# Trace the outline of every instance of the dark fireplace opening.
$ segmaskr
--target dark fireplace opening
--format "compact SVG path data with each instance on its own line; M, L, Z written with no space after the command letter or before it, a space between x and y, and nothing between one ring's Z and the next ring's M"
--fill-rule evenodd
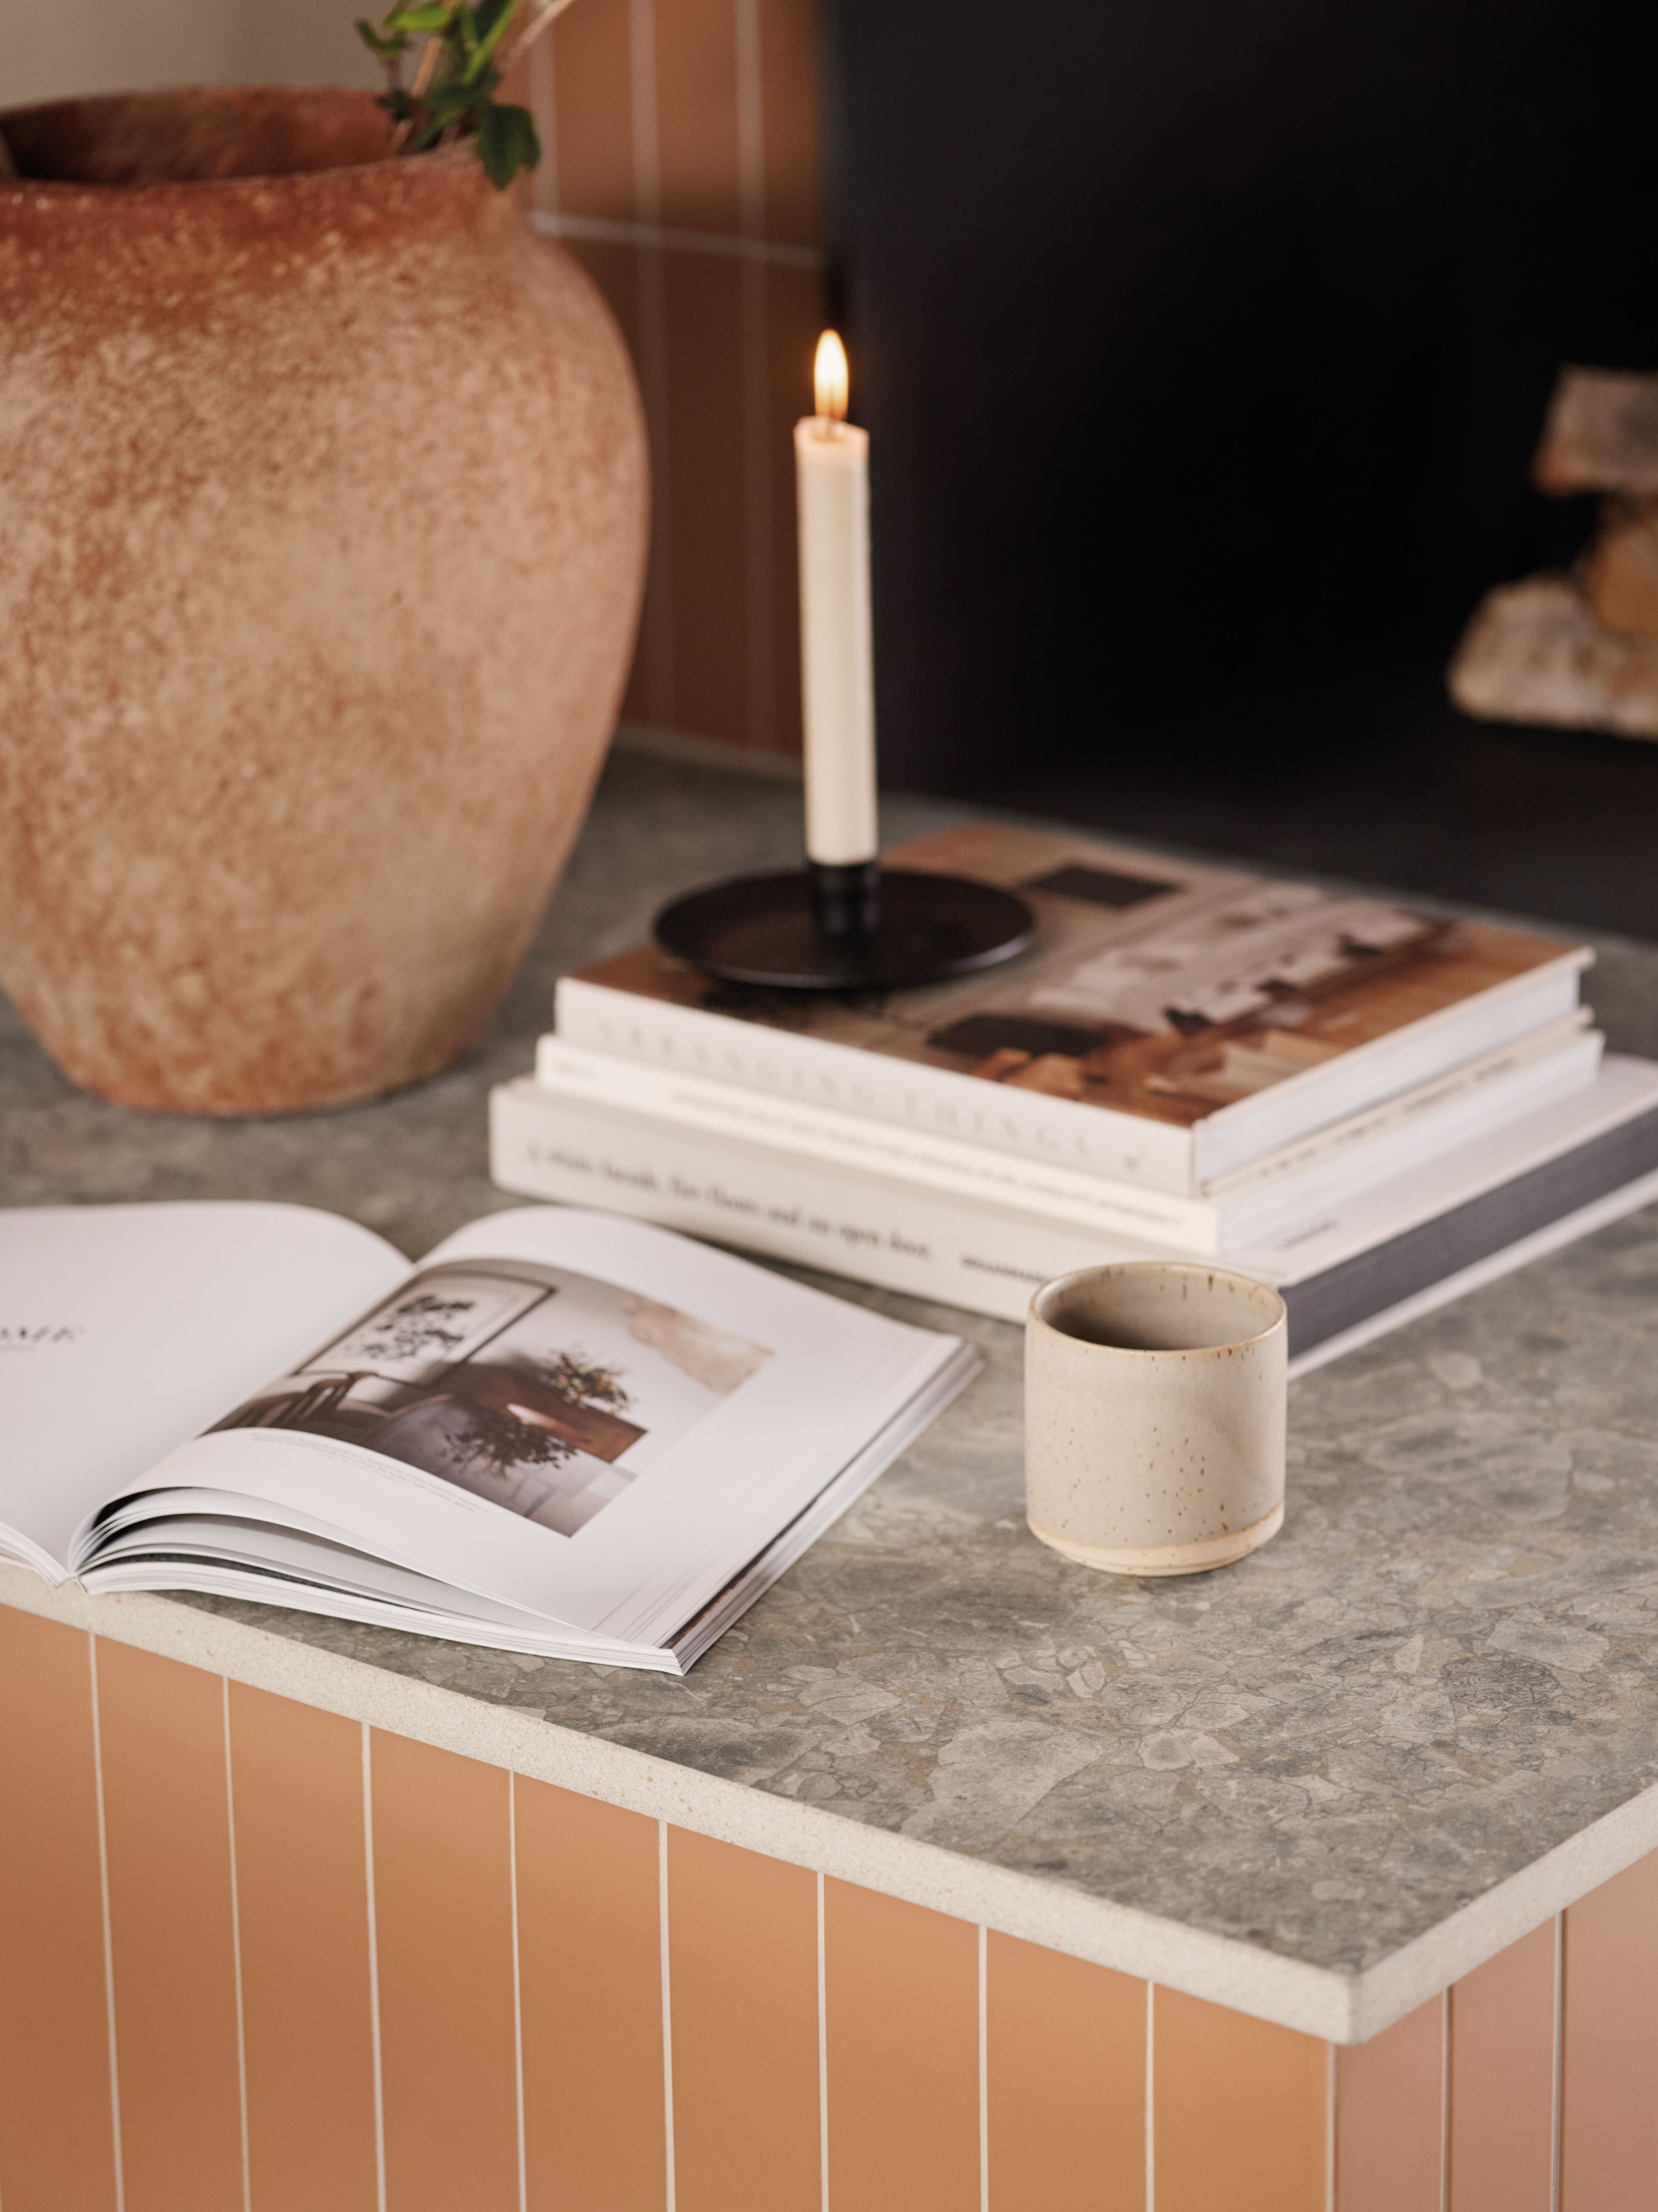
M884 771L892 781L1050 811L1137 833L1658 934L1658 747L1624 738L1472 722L1444 695L1445 661L1487 587L1572 559L1593 529L1594 501L1542 498L1527 472L1560 364L1658 368L1658 150L1645 111L1658 32L1612 0L1360 0L1336 11L1307 0L1184 0L1136 10L1066 0L1017 9L977 0L835 0L831 25L835 244L858 382L857 413L872 428L879 711Z

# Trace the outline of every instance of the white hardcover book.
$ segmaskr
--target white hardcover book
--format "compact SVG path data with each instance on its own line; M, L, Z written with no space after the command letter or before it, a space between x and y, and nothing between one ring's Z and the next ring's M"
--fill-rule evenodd
M881 994L814 995L749 990L710 981L647 945L560 981L555 1026L564 1042L719 1082L1187 1199L1311 1137L1507 1047L1572 1012L1589 951L1510 928L1425 915L1372 898L1121 850L1084 838L1003 823L976 823L926 837L887 856L894 866L948 870L1009 886L1029 902L1037 921L1032 945L1009 963L941 983Z
M1230 1179L1208 1197L1187 1199L829 1107L571 1044L556 1033L542 1038L535 1078L544 1090L578 1103L601 1105L908 1182L914 1187L1018 1208L1074 1228L1134 1238L1206 1256L1243 1249L1334 1198L1354 1194L1515 1117L1588 1085L1598 1070L1604 1041L1581 1010L1417 1091L1346 1121Z
M491 1097L492 1175L504 1189L569 1203L603 1206L756 1252L1013 1321L1022 1320L1033 1287L1053 1276L1103 1261L1191 1256L1174 1249L857 1170L783 1149L551 1093L527 1077L497 1087ZM1512 1120L1384 1184L1315 1212L1225 1263L1279 1288L1291 1309L1291 1352L1303 1364L1556 1244L1658 1194L1658 1065L1608 1054L1594 1082L1572 1096Z

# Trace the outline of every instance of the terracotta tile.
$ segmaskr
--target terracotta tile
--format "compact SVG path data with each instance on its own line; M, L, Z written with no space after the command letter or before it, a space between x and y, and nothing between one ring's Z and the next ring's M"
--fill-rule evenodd
M656 99L661 187L661 221L671 227L732 235L743 228L738 149L737 21L735 0L667 0L655 8Z
M1658 1852L1594 1891L1567 1912L1565 1925L1561 2212L1650 2212L1658 2173L1658 2099L1653 2093L1658 2069Z
M514 1783L528 2212L661 2212L666 2197L658 1825L653 1820L520 1777Z
M1154 1992L1152 2051L1155 2203L1157 2212L1324 2212L1327 2198L1328 2046L1322 2041L1159 1986Z
M362 1733L358 1724L266 1692L231 1685L231 1755L252 2203L268 2212L374 2212L377 2191L367 1894L363 1818Z
M674 695L672 727L742 744L749 738L742 270L735 258L677 252L665 256L668 397L667 463L671 536L667 550L672 605Z
M1551 1921L1453 1986L1450 1995L1449 2204L1453 2212L1550 2212L1552 2193L1556 1930Z
M1054 2207L1086 2204L1091 2212L1145 2212L1145 2075L1148 1991L1145 1982L993 1932L987 1941L987 2002L990 2201L996 2212L1052 2212Z
M770 412L766 446L773 462L771 482L774 702L773 726L775 750L798 758L801 747L799 594L793 428L796 421L813 409L811 369L816 343L824 321L823 282L818 272L774 267L767 271L767 307L770 374Z
M1339 2050L1337 2056L1337 2212L1441 2212L1444 2141L1444 2003L1436 1997L1365 2044Z
M388 2212L516 2212L519 2204L508 1777L495 1768L377 1730L372 1737L374 1858Z
M822 68L818 8L813 0L759 0L766 236L778 242L816 246L822 237L822 155L820 139Z
M635 221L629 0L584 0L566 10L548 36L551 43L551 69L540 72L539 83L550 73L552 89L550 122L544 104L538 116L554 200L559 211L617 221Z
M821 2160L817 1998L817 1880L805 1869L671 1828L668 1860L677 2212L821 2212Z
M100 1638L96 1649L126 2212L230 2212L242 2203L242 2142L222 1681L216 1676Z
M977 1929L968 1923L836 1881L824 1883L829 2203L840 2212L979 2212Z
M3 1972L0 1972L0 2203L10 2212L107 2212L116 2201L88 1640L84 1633L5 1607L0 1610L0 1899L4 1900Z

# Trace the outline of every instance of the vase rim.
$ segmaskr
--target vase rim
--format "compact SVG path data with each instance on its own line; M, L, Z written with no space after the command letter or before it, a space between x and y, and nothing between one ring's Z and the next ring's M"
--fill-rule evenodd
M295 183L303 179L339 178L470 169L477 166L469 143L393 158L382 149L387 124L374 92L353 87L211 85L89 94L0 108L0 128L21 174L0 179L0 196L108 194L126 198L164 192L242 190ZM157 123L172 123L184 136L171 173L163 158L135 150L154 143ZM66 144L77 167L130 172L102 174L33 171L47 147ZM120 124L129 122L127 158L122 159Z

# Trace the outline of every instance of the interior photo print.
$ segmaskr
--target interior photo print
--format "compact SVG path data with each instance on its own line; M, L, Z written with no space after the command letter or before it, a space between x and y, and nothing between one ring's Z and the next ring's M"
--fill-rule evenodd
M352 1443L418 1468L565 1536L573 1536L772 1357L770 1350L667 1305L579 1273L518 1261L441 1264L422 1272L296 1370L271 1384L216 1426L295 1430Z

